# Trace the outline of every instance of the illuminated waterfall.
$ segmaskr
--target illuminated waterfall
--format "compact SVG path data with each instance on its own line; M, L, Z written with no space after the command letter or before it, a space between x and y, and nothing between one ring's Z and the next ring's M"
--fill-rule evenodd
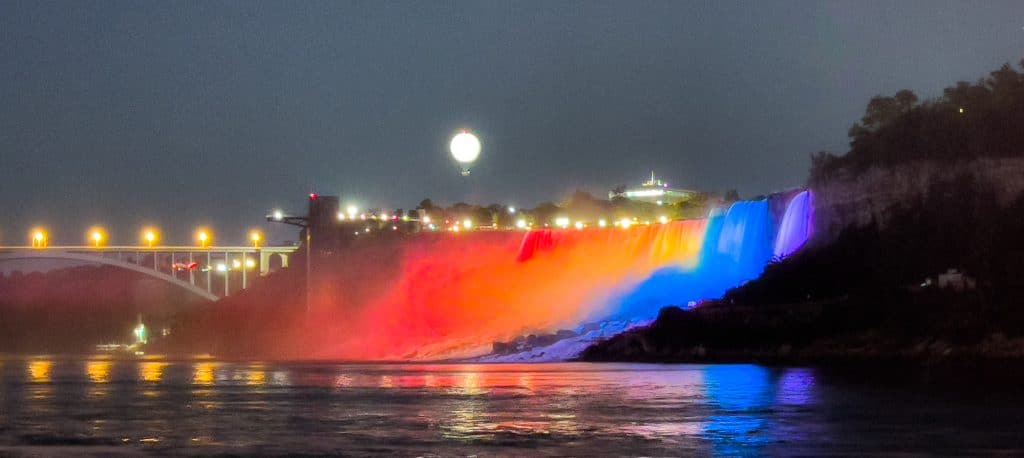
M774 255L779 258L790 255L802 246L809 239L812 229L812 198L810 190L805 190L793 197L788 204L777 235L774 247Z
M355 288L382 293L361 296L355 293L328 303L323 322L342 322L322 336L326 356L359 359L393 359L447 356L486 349L492 342L532 333L541 333L573 327L580 323L613 319L641 319L654 317L662 307L721 297L726 291L758 276L776 254L787 255L803 245L810 233L810 194L805 191L772 208L787 209L781 217L771 215L768 200L740 201L703 219L619 228L540 229L527 232L471 233L420 237L386 249L370 247L346 260L346 274L340 281ZM373 274L373 264L386 257L398 275Z

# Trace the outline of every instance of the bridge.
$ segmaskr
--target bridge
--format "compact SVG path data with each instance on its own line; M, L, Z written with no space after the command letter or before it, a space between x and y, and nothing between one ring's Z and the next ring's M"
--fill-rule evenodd
M266 246L260 247L244 246L207 247L185 246L53 246L41 247L18 246L0 246L0 262L51 259L112 266L132 271L173 284L210 301L231 295L233 278L236 285L235 291L248 289L251 275L266 275L272 271L272 261L279 261L279 267L288 267L289 257L299 246Z

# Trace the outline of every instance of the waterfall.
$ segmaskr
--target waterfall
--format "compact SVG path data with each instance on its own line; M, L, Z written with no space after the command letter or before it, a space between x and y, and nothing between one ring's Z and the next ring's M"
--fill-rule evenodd
M788 204L774 244L774 256L778 258L786 257L800 248L811 237L813 212L812 203L812 196L810 190L805 190L792 198Z

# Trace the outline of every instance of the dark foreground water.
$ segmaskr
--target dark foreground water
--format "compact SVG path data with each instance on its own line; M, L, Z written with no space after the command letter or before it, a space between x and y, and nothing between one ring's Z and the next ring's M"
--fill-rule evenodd
M923 452L945 454L1024 453L1024 395L1017 384L974 374L953 375L957 383L924 371L860 370L842 371L799 368L769 368L751 365L632 365L575 363L526 365L390 365L241 363L32 358L0 360L0 455L44 455L88 454L97 456L153 454L250 455L258 454L439 455L794 455Z

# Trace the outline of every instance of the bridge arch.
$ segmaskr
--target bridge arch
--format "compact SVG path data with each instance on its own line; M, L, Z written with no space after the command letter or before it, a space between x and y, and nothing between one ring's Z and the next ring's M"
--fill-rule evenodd
M106 265L117 267L135 272L173 284L209 301L217 301L219 297L190 283L164 273L148 268L116 259L90 254L51 250L39 250L35 251L0 252L0 261L40 259L58 259L80 261L86 263Z

